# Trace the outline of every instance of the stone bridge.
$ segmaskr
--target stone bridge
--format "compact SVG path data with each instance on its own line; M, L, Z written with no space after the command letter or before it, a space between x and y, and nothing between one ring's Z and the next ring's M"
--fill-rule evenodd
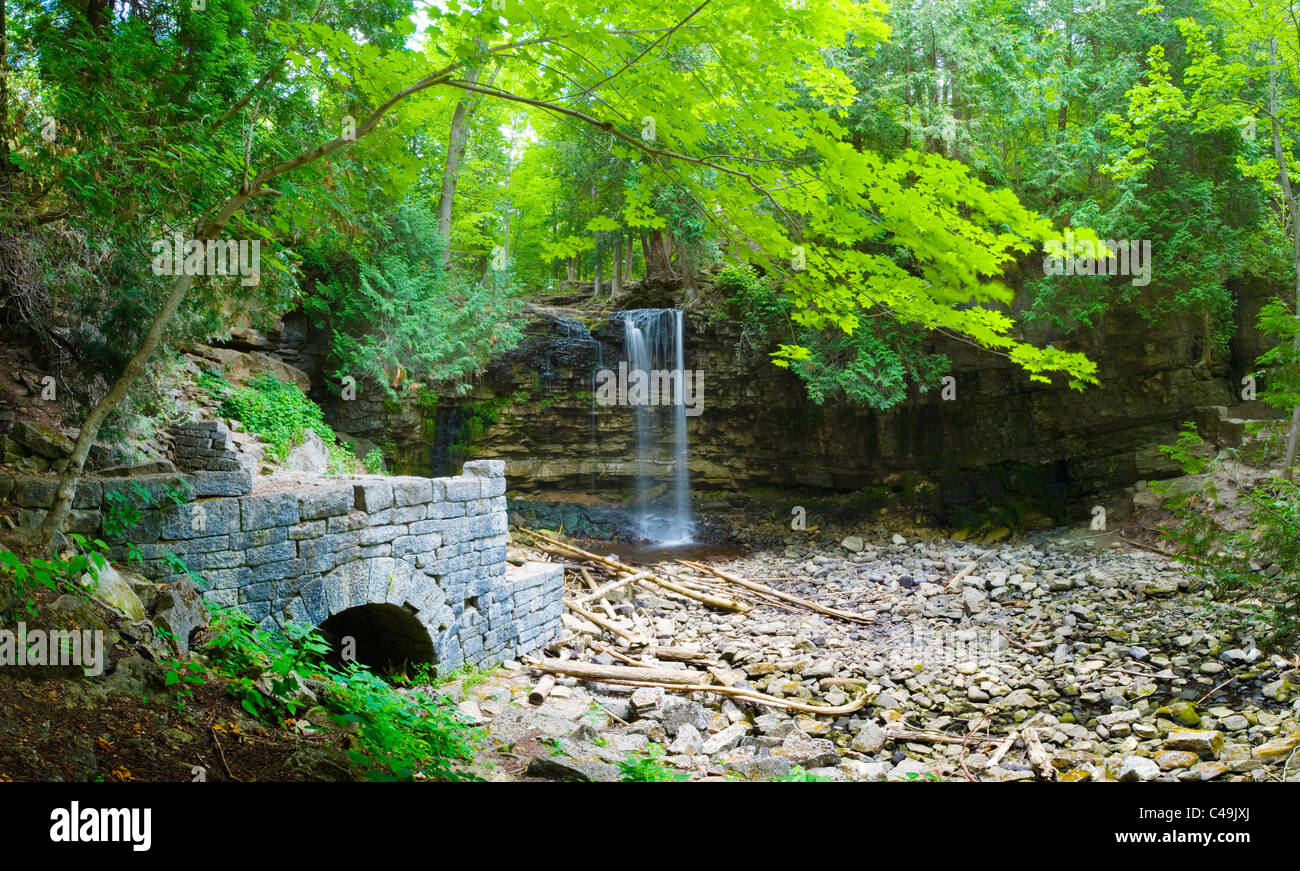
M163 584L196 573L209 601L241 608L268 630L285 618L317 625L333 640L351 636L358 660L374 665L433 662L443 671L462 665L489 665L535 650L558 634L562 609L562 568L542 562L508 566L504 463L490 460L465 463L462 476L443 478L362 476L260 481L255 491L250 471L234 460L229 431L219 421L186 424L176 438L179 473L82 480L65 530L101 536L113 546L114 562ZM22 526L38 525L58 481L41 475L0 478L0 496L17 505ZM140 509L140 520L131 530L111 535L126 503ZM129 542L140 558L128 566Z

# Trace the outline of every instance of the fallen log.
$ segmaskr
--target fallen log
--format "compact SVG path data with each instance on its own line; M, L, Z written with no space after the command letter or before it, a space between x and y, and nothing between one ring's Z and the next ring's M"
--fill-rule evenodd
M607 680L603 682L617 685L659 688L681 692L693 692L712 693L724 695L754 704L831 717L841 716L858 711L869 702L870 696L864 693L847 704L839 706L818 706L767 695L754 690L749 690L712 684L693 685L634 680Z
M710 663L714 661L713 657L700 651L683 647L651 647L647 653L661 660Z
M1036 726L1022 729L1022 735L1030 762L1041 780L1054 781L1056 772L1047 754L1038 739Z
M996 749L994 753L989 759L987 763L988 768L995 767L1012 747L1021 734L1020 729L1028 728L1031 724L1042 716L1041 712L1034 715L1024 722L1019 729L1014 729Z
M641 639L612 623L604 618L581 607L566 599L564 604L569 609L599 628L609 631L625 639L630 643L643 643Z
M996 739L991 735L968 735L962 736L940 733L891 728L884 729L887 740L922 743L972 744L993 743Z
M638 576L635 575L631 577L621 576L610 582L594 588L585 594L577 597L574 601L580 604L585 604L588 602L599 599L607 595L608 593L625 586Z
M577 555L603 565L619 574L631 575L628 581L644 588L648 582L685 598L694 600L713 607L738 613L747 613L753 609L742 603L692 590L682 585L661 577L653 571L640 571L616 561L605 558L559 540L534 531L522 530L536 539L573 555Z
M529 693L528 698L530 703L536 706L542 704L546 699L555 685L556 681L555 675L549 673L543 675Z
M706 565L678 559L677 562L695 570L707 572L743 588L788 602L818 613L857 623L869 624L874 621L866 616L833 608L790 594L784 593L764 584L732 575Z
M605 666L592 663L563 661L555 659L542 659L534 666L542 671L567 675L585 680L600 681L614 681L618 680L647 681L666 684L691 684L709 676L700 672L688 669L675 670L671 669L661 669L648 666Z

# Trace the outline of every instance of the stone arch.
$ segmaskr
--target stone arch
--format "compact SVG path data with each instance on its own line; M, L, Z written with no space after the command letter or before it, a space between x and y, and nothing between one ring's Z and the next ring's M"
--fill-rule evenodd
M349 634L357 641L357 661L381 669L422 662L441 663L441 649L453 618L442 591L436 580L402 559L383 557L356 561L340 566L303 589L307 615L333 645Z
M344 639L351 639L357 661L379 672L388 672L419 663L438 663L433 640L428 630L409 608L385 603L368 603L348 608L331 616L320 624L321 634L340 652Z

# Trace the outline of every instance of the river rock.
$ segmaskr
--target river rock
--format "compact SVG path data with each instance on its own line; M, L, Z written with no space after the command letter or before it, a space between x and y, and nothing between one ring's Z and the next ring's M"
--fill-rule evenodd
M685 755L692 756L700 753L704 745L704 740L699 730L690 722L682 722L677 729L675 738L668 747L668 752L675 755Z
M691 725L698 735L707 730L709 723L709 718L702 704L698 702L686 700L676 696L671 696L664 699L663 703L662 720L665 732L670 736L676 736L683 725Z
M886 736L883 729L875 723L869 721L860 728L851 745L851 749L857 752L873 756L883 748Z
M1156 779L1160 773L1160 769L1154 761L1148 758L1139 756L1129 756L1121 762L1116 779L1122 782L1144 782Z
M787 759L792 763L807 769L825 766L838 765L840 758L832 741L821 738L814 738L795 728L787 735L780 746L773 749L772 753Z
M1167 738L1164 744L1165 749L1190 751L1202 757L1216 757L1223 748L1223 740L1221 732L1214 730L1195 730L1188 729L1173 731Z
M531 758L527 770L528 776L555 780L577 782L620 782L620 770L615 766L592 760L575 759L565 756L542 755Z
M745 736L747 732L747 726L743 723L736 723L729 726L717 733L708 737L705 741L700 751L704 755L713 755L736 747Z

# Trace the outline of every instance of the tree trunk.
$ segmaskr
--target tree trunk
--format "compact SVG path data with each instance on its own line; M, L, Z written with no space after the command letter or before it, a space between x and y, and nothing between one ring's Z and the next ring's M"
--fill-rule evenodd
M611 291L611 299L619 297L622 292L622 259L620 255L623 247L621 239L617 239L612 252L611 265L612 270L611 277L612 284Z
M9 193L10 163L8 139L9 112L8 107L7 29L6 0L0 0L0 203Z
M37 534L37 544L43 552L48 552L60 527L68 515L78 482L92 446L105 420L125 397L130 387L143 372L161 343L164 333L174 318L193 280L193 276L184 275L177 277L161 310L155 317L142 343L105 396L99 400L83 422L67 467L61 475L53 504L47 513ZM227 202L226 206L198 238L201 243L216 239L230 218L249 199L249 194L242 192Z
M663 230L653 229L641 235L645 265L645 275L647 280L665 282L676 277L669 261L669 254L668 243Z
M679 243L677 247L678 253L678 262L683 280L683 287L686 292L688 303L698 301L700 294L698 284L698 274L694 257L689 245Z
M1295 301L1297 317L1300 317L1300 204L1297 200L1290 180L1286 157L1281 144L1278 117L1278 98L1276 78L1277 52L1277 42L1275 36L1269 40L1269 107L1274 155L1278 166L1281 185L1291 217L1293 250L1293 267L1295 275ZM1290 481L1296 456L1297 437L1300 432L1300 404L1293 409L1286 445L1283 476ZM1300 355L1300 330L1293 336L1293 347Z
M599 297L601 286L601 254L598 242L594 252L594 265L593 294L591 298L594 302Z
M452 209L459 174L463 165L469 130L469 121L477 101L476 95L468 93L458 101L454 111L450 127L447 156L443 174L440 195L437 206L437 228L443 243L443 269L448 268L451 259L450 236ZM471 84L476 84L479 70L475 68L467 71L465 80Z
M626 247L625 274L625 280L629 285L632 280L634 256L634 241L629 237Z

